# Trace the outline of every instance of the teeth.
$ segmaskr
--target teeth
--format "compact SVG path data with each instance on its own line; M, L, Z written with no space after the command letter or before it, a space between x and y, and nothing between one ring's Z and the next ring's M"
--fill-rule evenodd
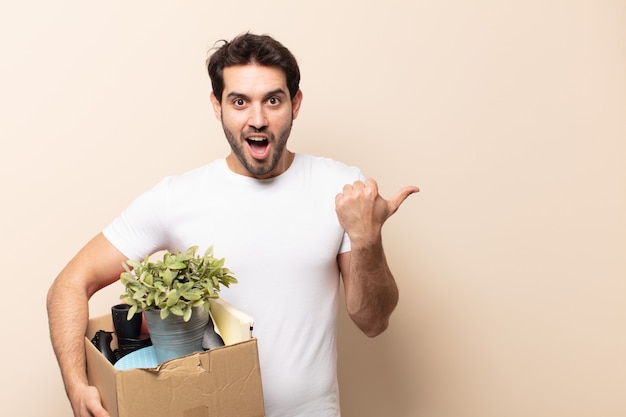
M248 140L257 142L261 142L266 140L265 138L251 137L249 137Z

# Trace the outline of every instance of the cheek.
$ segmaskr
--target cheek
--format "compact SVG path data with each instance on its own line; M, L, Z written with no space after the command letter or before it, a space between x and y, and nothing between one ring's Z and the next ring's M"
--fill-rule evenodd
M281 130L291 125L293 120L293 114L290 108L288 110L281 112L277 114L271 119L270 123L278 129Z
M238 114L226 113L222 112L221 123L230 130L235 131L239 131L244 129L246 125L246 119L244 115Z

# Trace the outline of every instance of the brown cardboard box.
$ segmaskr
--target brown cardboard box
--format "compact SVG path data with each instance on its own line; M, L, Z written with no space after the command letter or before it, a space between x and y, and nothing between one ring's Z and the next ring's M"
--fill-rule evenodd
M240 320L245 315L221 300L213 300L211 310L215 322L222 333L226 346L208 351L196 353L166 362L156 368L142 369L116 370L90 341L98 330L112 331L112 322L109 315L90 319L85 341L89 382L99 389L104 406L113 417L264 417L264 411L261 378L256 339L251 337L250 323Z

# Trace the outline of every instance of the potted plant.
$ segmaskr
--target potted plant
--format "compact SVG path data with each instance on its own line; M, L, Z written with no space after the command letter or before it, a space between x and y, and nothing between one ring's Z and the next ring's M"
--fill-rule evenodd
M143 312L159 363L169 359L202 350L202 341L205 331L213 328L209 313L210 299L219 297L221 285L228 287L237 281L232 272L224 266L225 260L213 257L213 247L208 247L203 256L197 255L198 246L192 246L184 252L177 250L175 252L165 251L161 260L152 261L147 254L143 260L126 260L120 279L126 290L119 298L129 305L128 320L135 314Z

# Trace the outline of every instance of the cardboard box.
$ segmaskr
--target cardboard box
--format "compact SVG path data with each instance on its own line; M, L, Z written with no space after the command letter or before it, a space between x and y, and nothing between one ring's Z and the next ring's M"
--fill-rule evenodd
M196 353L168 361L155 368L118 370L100 353L90 341L98 330L112 331L111 315L90 319L85 340L88 378L90 383L99 389L103 404L112 417L265 417L257 344L257 340L251 336L251 319L222 300L212 300L211 312L226 344L224 347Z

